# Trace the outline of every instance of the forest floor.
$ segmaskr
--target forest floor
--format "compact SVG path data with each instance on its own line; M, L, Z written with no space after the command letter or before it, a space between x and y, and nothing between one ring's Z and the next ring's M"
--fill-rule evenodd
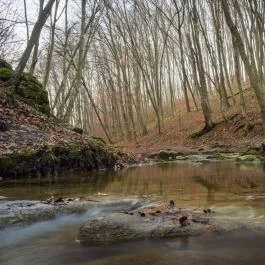
M198 138L191 138L192 134L199 131L204 126L202 111L196 111L194 106L192 112L186 113L184 102L180 100L176 103L178 111L174 118L169 114L169 105L165 109L164 126L161 134L159 135L155 126L154 118L147 124L148 130L148 134L144 136L138 137L136 141L123 141L118 144L127 150L139 154L144 154L163 149L172 149L183 152L191 150L195 150L203 152L211 151L238 152L244 152L252 148L260 148L263 140L261 132L261 123L258 106L255 96L249 88L248 83L244 83L244 95L247 107L247 114L245 118L240 110L239 97L238 93L234 95L235 104L230 96L229 100L231 107L225 112L226 122L220 113L219 100L212 95L210 102L213 120L216 125L211 131Z
M224 121L219 109L219 102L216 98L212 97L210 102L213 113L213 119L216 125L211 131L198 138L192 138L191 135L203 127L203 118L201 110L196 111L194 107L190 113L186 113L184 103L180 100L176 103L177 109L175 117L170 116L169 105L164 110L164 124L162 134L158 134L155 124L155 119L151 117L148 125L148 134L137 138L137 141L123 141L116 144L136 154L144 154L163 149L174 149L178 151L192 150L205 151L220 151L243 152L250 148L256 148L260 147L263 140L261 133L261 124L259 114L259 110L253 94L245 84L245 98L247 105L248 112L246 118L241 114L239 103L239 94L235 95L236 104L230 99L231 106L225 114L227 121ZM45 145L53 145L59 143L84 142L92 138L85 134L82 135L72 131L70 127L61 123L58 119L52 117L48 117L19 100L15 100L15 105L6 104L6 96L0 84L0 122L3 121L8 124L8 130L0 132L0 154L11 153L22 148L28 148L37 149Z

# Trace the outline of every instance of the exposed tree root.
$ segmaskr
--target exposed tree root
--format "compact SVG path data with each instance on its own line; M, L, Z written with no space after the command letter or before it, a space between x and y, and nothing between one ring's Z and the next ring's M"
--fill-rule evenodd
M206 125L200 130L196 132L194 132L191 136L191 138L196 139L194 138L198 138L209 132L214 128L216 124L214 124L210 127L211 126L206 126Z

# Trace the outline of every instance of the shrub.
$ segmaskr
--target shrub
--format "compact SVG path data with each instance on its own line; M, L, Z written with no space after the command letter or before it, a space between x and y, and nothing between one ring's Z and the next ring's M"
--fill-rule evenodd
M11 77L13 72L12 70L8 68L3 67L1 68L0 69L0 80L4 81L4 82L8 81Z

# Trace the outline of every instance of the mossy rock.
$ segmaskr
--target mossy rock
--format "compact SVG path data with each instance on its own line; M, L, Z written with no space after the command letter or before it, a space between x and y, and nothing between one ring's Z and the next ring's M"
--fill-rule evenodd
M78 127L75 127L71 130L74 132L78 133L79 134L83 134L84 133L83 129Z
M0 80L4 81L4 82L8 81L11 77L13 73L12 69L7 68L5 67L1 67L0 70Z
M237 159L235 159L239 162L242 162L253 161L257 160L257 156L255 155L245 155L237 157Z
M21 149L18 153L18 157L23 159L23 161L27 161L34 160L37 158L36 153L37 152L32 149L26 148Z
M106 143L106 142L103 138L94 136L92 137L96 142L97 143L103 145L107 144Z
M177 156L182 156L185 154L178 152L177 152L173 150L160 150L159 152L155 152L149 155L148 157L152 159L156 159L168 161L173 160L175 160Z
M43 86L34 75L24 72L21 76L19 82L17 86L10 86L10 84L7 88L7 91L11 94L15 93L16 94L23 98L26 103L41 112L49 116L50 116L51 111L48 97L48 93L44 88ZM4 81L5 82L9 80L12 76L13 72L12 69L8 68L0 68L0 80Z
M58 173L73 171L83 172L85 171L112 168L122 159L122 161L130 163L132 161L132 157L128 154L124 152L119 152L119 156L110 146L97 144L93 140L85 143L74 143L68 144L64 143L51 146L47 145L38 150L34 150L26 148L20 150L14 153L2 156L0 156L0 177L25 177L29 176L33 177L38 176L54 175Z
M11 157L7 155L2 155L4 156L0 156L0 167L1 169L5 168L9 168L13 166L13 161Z
M256 156L258 153L258 151L256 149L252 148L251 148L248 150L247 151L244 155L252 155Z
M16 88L14 92L23 98L24 98L26 103L31 106L45 114L49 116L51 111L50 108L48 96L48 92L44 89L42 84L38 81L36 77L29 73L23 73L20 79L19 84Z
M3 59L0 58L0 68L6 68L12 70L12 68L11 64L10 64Z
M114 147L113 150L113 152L117 159L120 160L124 161L124 162L132 164L136 162L136 159L133 154L130 153L125 151L120 148L116 147Z

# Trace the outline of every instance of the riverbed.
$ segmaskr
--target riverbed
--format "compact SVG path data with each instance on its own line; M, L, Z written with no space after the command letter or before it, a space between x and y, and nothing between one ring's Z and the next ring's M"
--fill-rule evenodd
M42 200L51 197L79 197L91 195L102 196L107 199L113 196L124 198L148 197L158 201L168 202L172 199L179 208L210 209L218 214L228 215L232 219L242 219L255 223L265 223L265 169L263 163L238 163L231 161L185 162L159 163L129 168L121 171L103 171L94 173L67 175L48 178L11 180L0 182L0 196L5 197L0 201L11 200ZM264 264L265 260L265 233L258 231L238 231L218 236L210 235L197 237L157 240L152 241L146 240L102 247L82 247L77 240L78 229L83 222L91 216L106 211L116 211L115 207L96 207L82 214L74 214L60 217L56 219L37 223L25 227L11 228L0 231L0 265L53 265L128 264L132 265L143 264Z

